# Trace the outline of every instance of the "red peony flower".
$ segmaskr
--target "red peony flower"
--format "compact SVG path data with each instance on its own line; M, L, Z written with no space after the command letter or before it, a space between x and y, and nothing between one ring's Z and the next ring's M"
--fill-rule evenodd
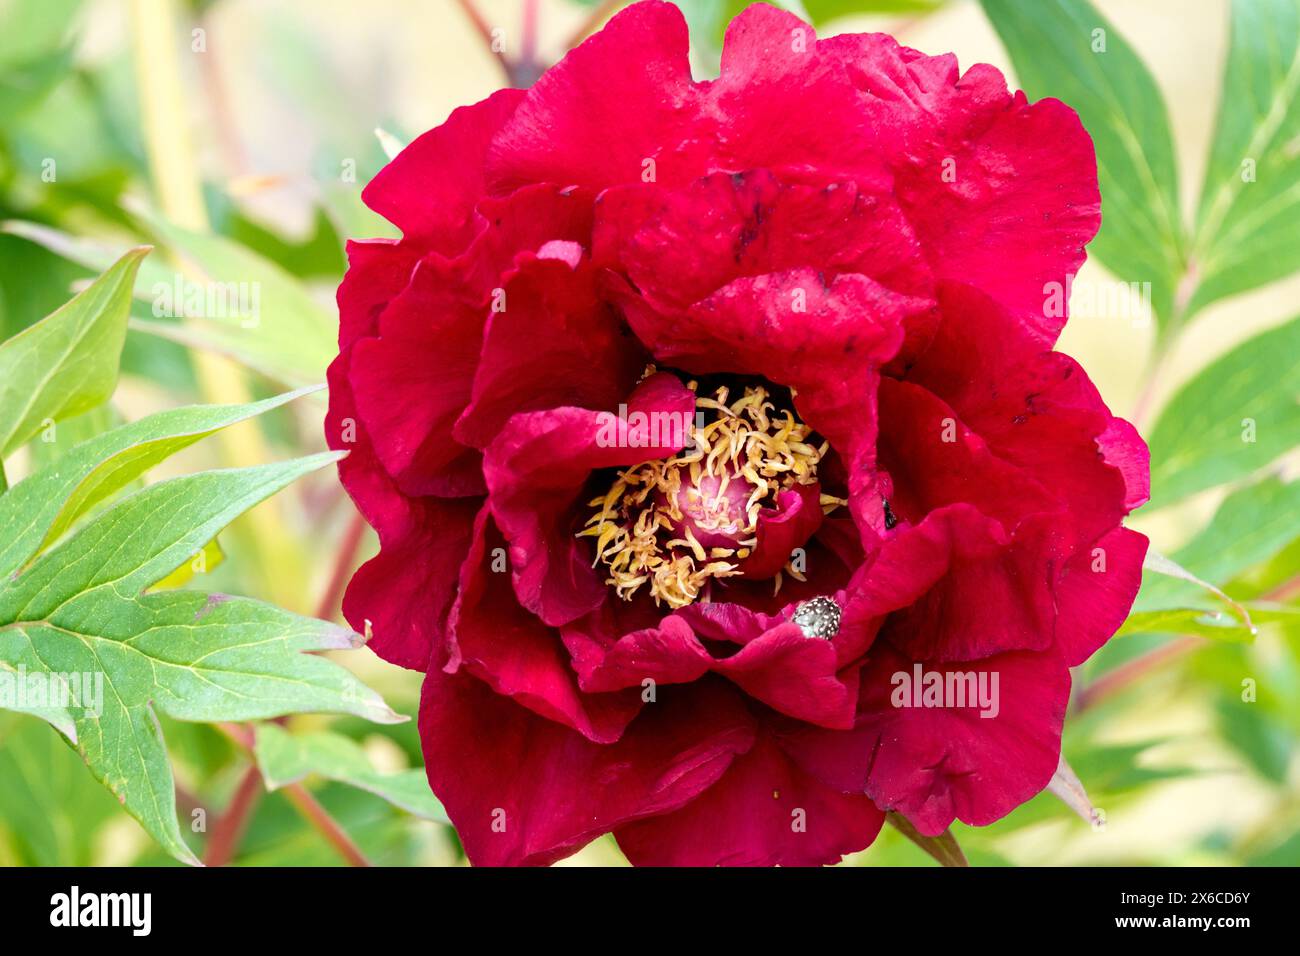
M385 660L426 672L419 724L429 778L475 864L549 864L610 830L636 864L823 864L870 844L891 809L931 836L954 821L989 824L1043 789L1056 769L1071 675L1120 625L1137 591L1146 539L1120 524L1148 496L1147 448L1131 426L1111 415L1080 366L1052 348L1065 319L1052 305L1100 224L1094 148L1073 110L1051 99L1031 105L985 64L960 75L953 56L928 57L879 34L817 39L806 23L767 6L751 6L729 26L718 80L691 79L685 22L673 5L647 0L624 11L526 91L503 90L414 141L365 189L366 203L401 229L402 240L353 242L340 295L340 355L330 368L329 444L351 450L340 476L383 545L351 582L343 610Z

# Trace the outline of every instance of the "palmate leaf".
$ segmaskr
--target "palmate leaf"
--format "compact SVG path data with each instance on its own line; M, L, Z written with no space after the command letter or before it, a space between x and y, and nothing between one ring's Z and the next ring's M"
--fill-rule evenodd
M1150 72L1120 34L1085 0L1040 0L1029 5L1015 0L980 0L1011 58L1020 84L1031 98L1057 97L1076 110L1095 144L1103 208L1101 230L1089 249L1116 277L1128 282L1151 282L1152 308L1163 324L1173 318L1176 287L1185 269L1185 232L1178 204L1178 172L1166 106Z
M246 599L184 591L144 592L201 548L238 515L302 475L339 459L329 453L288 462L186 476L155 484L110 506L70 537L0 584L0 660L11 668L64 681L81 674L82 693L66 705L77 747L93 773L168 852L185 862L197 862L181 836L176 816L173 777L155 713L191 721L253 720L302 711L348 713L384 723L400 720L376 694L336 664L305 652L353 647L360 639L346 629Z
M126 331L133 286L139 265L150 247L140 247L127 252L96 281L54 313L0 344L0 460L32 437L49 421L57 421L86 411L109 399L116 385L119 358Z
M293 734L274 724L260 724L256 730L255 757L267 789L272 791L314 775L368 791L421 818L443 823L449 822L444 809L431 792L425 773L418 769L386 773L375 769L362 748L350 738L330 732Z
M1232 0L1230 42L1213 144L1200 200L1191 262L1199 282L1187 308L1189 315L1216 300L1255 288L1300 269L1300 152L1295 148L1300 134L1300 0Z

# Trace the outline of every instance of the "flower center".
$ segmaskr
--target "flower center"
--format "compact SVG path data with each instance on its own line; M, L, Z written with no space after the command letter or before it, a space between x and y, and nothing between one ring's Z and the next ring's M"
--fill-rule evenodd
M644 462L619 473L607 493L589 502L594 511L580 535L596 538L594 565L603 562L610 572L606 582L629 602L644 585L655 601L676 608L707 598L711 579L744 575L746 561L757 547L760 518L781 491L817 482L817 465L827 452L826 442L816 446L808 442L812 430L786 408L778 409L764 386L747 386L742 396L732 401L728 387L719 387L712 396L696 396L697 422L690 432L694 444L668 459ZM842 499L821 495L822 510L828 511L844 503ZM788 563L783 571L803 580L801 574ZM779 591L782 574L778 571L775 586ZM698 382L687 384L696 393Z

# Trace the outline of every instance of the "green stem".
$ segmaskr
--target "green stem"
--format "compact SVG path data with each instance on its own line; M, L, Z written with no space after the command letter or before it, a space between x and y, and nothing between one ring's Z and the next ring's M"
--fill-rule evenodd
M935 837L924 837L907 818L896 812L886 812L886 821L922 850L945 867L969 867L968 862L950 829Z
M0 460L0 493L7 491L9 486L3 464L3 460Z

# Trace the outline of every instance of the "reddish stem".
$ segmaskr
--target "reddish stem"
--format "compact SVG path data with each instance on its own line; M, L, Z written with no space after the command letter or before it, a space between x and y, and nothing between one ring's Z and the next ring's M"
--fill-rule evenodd
M580 26L570 37L566 45L566 49L571 49L576 46L589 35L597 30L615 11L621 5L621 0L606 0L600 3Z
M1203 639L1191 636L1185 636L1169 642L1141 655L1106 673L1080 692L1076 702L1076 711L1083 711L1112 696L1170 661L1178 659L1195 649Z
M524 0L522 32L520 55L520 64L537 64L538 29L538 5L537 0Z
M508 82L513 83L515 68L502 49L496 49L492 28L471 0L457 0L460 7L482 39L489 50L497 59L500 64Z
M210 837L204 859L206 866L225 866L232 860L238 848L262 792L262 779L257 767L254 763L248 768L238 784L229 804L216 823Z
M359 512L353 512L339 545L329 580L317 606L314 616L323 620L331 620L340 607L343 595L355 564L366 526L365 520Z
M1119 692L1165 664L1184 656L1199 647L1205 639L1197 636L1186 635L1155 648L1101 676L1094 683L1080 691L1076 704L1076 710L1081 711ZM1261 601L1283 603L1300 594L1300 574L1260 596Z
M309 794L300 784L290 784L283 789L284 795L295 807L335 848L351 867L368 867L372 865L359 848L342 828L314 797Z
M369 861L344 830L301 784L293 782L280 790L295 808L340 854L351 866L370 866ZM252 752L255 744L255 734L249 726L222 722L213 725L221 732L256 759Z
M1262 596L1261 600L1270 602L1285 603L1300 594L1300 574L1279 585Z

